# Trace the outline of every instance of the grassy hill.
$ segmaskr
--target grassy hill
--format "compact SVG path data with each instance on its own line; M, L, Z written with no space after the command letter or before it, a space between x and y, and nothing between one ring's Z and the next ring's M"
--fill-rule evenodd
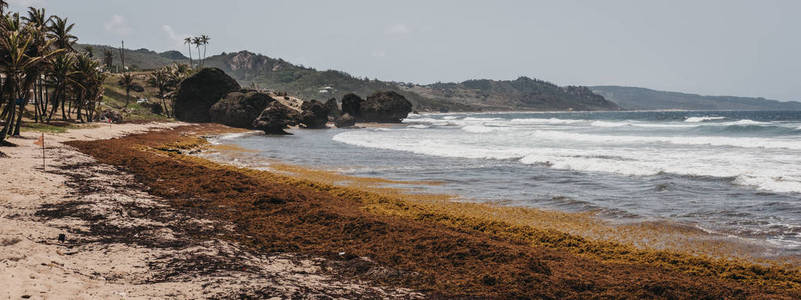
M357 78L341 71L331 70L322 71L293 64L287 61L245 51L209 56L205 62L205 67L218 67L239 81L242 86L268 89L278 91L283 91L304 99L326 100L333 97L341 99L344 94L352 92L365 97L378 91L393 90L403 95L414 105L414 109L420 111L450 111L529 110L543 111L552 110L619 110L617 105L583 87L560 87L545 81L523 77L511 81L473 80L460 83L441 83L422 85ZM125 51L126 65L131 70L149 70L173 63L188 63L188 59L176 50L159 53L145 49ZM112 50L115 67L121 64L119 49L101 45L78 45L81 50L91 46L95 57L102 58L106 49Z
M595 86L589 88L596 93L619 104L622 108L634 110L655 110L672 109L695 110L801 110L801 102L784 102L770 99L727 96L705 96L692 94L653 90L644 88L616 86Z

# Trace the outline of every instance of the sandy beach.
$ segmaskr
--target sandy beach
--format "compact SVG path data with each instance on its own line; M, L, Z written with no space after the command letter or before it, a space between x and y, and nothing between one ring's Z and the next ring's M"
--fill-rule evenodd
M90 128L70 130L66 133L45 135L47 166L43 173L40 147L33 144L40 135L31 131L10 140L17 147L3 147L7 158L0 158L0 176L4 192L0 197L0 299L138 299L169 298L186 299L235 297L255 290L268 291L272 296L288 297L295 295L346 297L357 295L374 295L378 297L415 297L415 293L402 289L385 290L378 287L345 280L334 280L326 269L324 259L292 254L262 255L242 250L238 245L213 237L201 240L195 239L184 231L230 230L231 225L172 209L160 198L147 193L147 187L138 184L132 175L115 167L96 163L94 159L62 143L67 141L108 139L151 130L169 130L184 123L151 123L145 124L102 125ZM59 234L65 234L65 241L59 242Z
M399 298L474 296L485 297L582 298L591 296L669 298L791 298L799 296L799 272L793 268L716 259L670 251L645 250L611 242L596 242L556 231L490 218L501 211L490 206L403 197L395 191L383 191L325 184L325 174L309 172L299 177L222 165L190 154L205 146L204 136L229 132L233 129L219 125L192 125L172 123L73 130L53 139L67 144L51 144L48 155L63 157L45 174L40 169L34 133L13 141L20 145L7 152L11 158L26 161L15 171L4 170L5 179L25 171L28 177L13 180L14 195L3 199L3 274L9 297L58 297L65 293L74 298L209 298L268 297ZM61 232L67 235L64 243L56 239ZM112 140L91 140L125 135ZM519 210L516 214L536 214Z

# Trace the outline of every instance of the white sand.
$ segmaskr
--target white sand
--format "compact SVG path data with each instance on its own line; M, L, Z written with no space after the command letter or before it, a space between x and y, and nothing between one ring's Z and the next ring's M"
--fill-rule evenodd
M367 295L374 297L418 297L422 296L407 290L388 289L332 279L324 260L316 258L298 258L290 254L263 256L250 254L229 243L217 240L205 241L184 249L171 249L115 242L94 242L72 243L73 239L92 239L70 231L80 230L89 231L94 223L72 217L47 219L34 214L45 206L73 201L84 201L78 208L103 216L103 224L127 228L138 225L150 225L160 229L142 233L142 241L171 241L180 239L170 228L175 225L137 216L134 211L121 208L122 204L152 208L178 214L166 206L163 200L147 194L141 189L129 187L134 178L107 165L89 165L54 174L42 171L41 148L33 144L40 134L35 132L25 132L22 137L9 139L19 147L0 147L10 158L0 158L0 299L19 299L25 295L33 299L135 299L168 298L194 299L214 296L233 297L244 291L257 290L269 296L303 298L326 295L336 298L350 298ZM73 129L61 134L45 134L47 165L54 167L90 163L95 160L61 143L65 141L103 139L159 128L164 129L185 124L179 122L143 124L102 125L93 128ZM154 272L152 265L164 265L175 259L200 256L236 258L255 272L214 272L210 275L178 274L158 283L147 282L162 273ZM81 181L92 187L93 191L77 193L74 180L69 175L80 176ZM191 220L193 226L212 226L208 220ZM56 239L60 233L67 234L67 243L60 243Z

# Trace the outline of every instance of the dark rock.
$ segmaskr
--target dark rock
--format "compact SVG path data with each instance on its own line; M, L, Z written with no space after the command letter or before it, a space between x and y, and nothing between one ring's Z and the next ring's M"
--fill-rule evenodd
M304 101L301 106L301 111L299 122L306 128L313 129L317 129L326 128L326 123L328 122L329 108L324 104L316 100L309 101Z
M173 111L176 119L188 122L210 122L209 109L224 96L233 91L240 90L240 86L236 81L221 70L217 68L206 68L182 81L177 90L175 98Z
M355 124L355 119L349 114L346 113L341 116L335 120L335 126L339 128L350 127L354 126Z
M288 126L296 124L297 113L296 111L284 105L277 101L272 101L252 123L252 127L263 131L268 134L274 134L283 135L290 134L284 131Z
M349 114L354 117L360 117L360 112L361 104L365 101L357 95L352 93L350 93L343 96L342 101L342 108L341 110L343 114Z
M271 102L277 101L267 94L251 90L242 90L229 93L222 99L216 103L210 108L209 113L211 122L224 124L232 127L245 128L252 128L253 122L259 115Z
M368 122L393 123L400 123L412 110L412 104L403 96L393 91L387 91L383 92L378 92L368 97L360 106L360 114L355 118L358 120Z
M330 98L325 104L325 106L329 109L329 113L328 115L329 121L333 121L340 117L342 113L341 112L337 103L336 98Z
M109 120L113 123L119 123L123 121L123 117L121 113L117 111L109 109L105 109L102 113L97 116L101 119Z

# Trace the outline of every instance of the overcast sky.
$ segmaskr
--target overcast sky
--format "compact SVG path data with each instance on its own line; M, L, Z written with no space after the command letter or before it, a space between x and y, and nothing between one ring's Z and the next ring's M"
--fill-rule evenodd
M92 0L11 0L11 10L18 10L30 5L47 8L48 13L69 17L82 43L115 44L124 39L128 48L146 48L162 51L170 49L188 51L181 41L185 35L206 34L210 36L209 55L227 51L248 50L319 69L338 69L356 76L419 83L485 78L496 79L513 79L519 76L535 77L562 85L623 85L715 95L759 96L784 100L801 100L801 1L792 0L648 1L376 1L322 1Z

